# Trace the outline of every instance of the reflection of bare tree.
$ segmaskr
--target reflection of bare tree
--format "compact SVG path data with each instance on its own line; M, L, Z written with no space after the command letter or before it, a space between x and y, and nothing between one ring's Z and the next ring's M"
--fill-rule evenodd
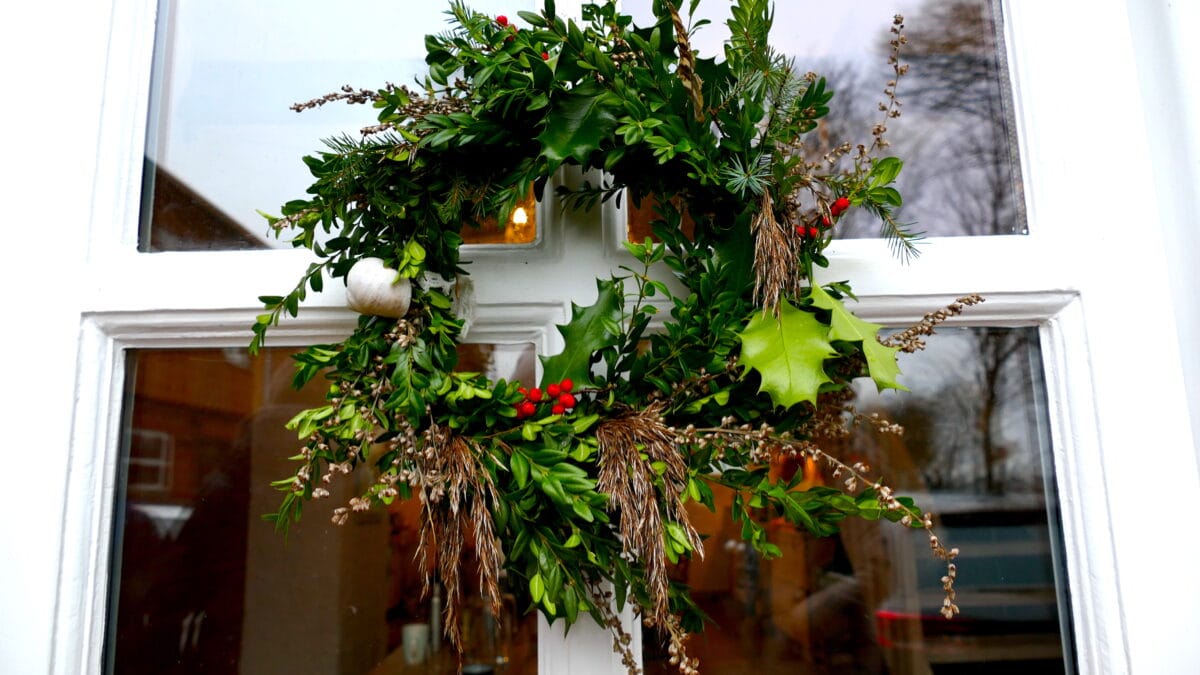
M918 12L908 17L908 44L903 55L912 68L899 87L905 115L889 124L895 154L907 160L898 185L907 202L900 215L931 235L977 235L1010 234L1024 231L1020 202L1020 189L1015 150L1016 143L1009 120L1009 97L991 0L941 0L925 2ZM839 121L829 123L828 134L834 142L861 138L870 125L882 120L875 106L889 72L881 69L867 71L835 66L821 70L838 95ZM842 237L876 237L877 224L860 213L840 225Z
M1037 444L1028 439L1037 426L1031 356L1035 355L1037 334L1031 329L980 328L965 330L959 336L964 342L955 370L949 371L941 387L929 395L904 397L886 414L905 428L904 445L914 461L927 488L934 490L963 490L998 494L1010 491L1038 490L1041 483Z
M945 200L947 224L954 233L977 235L1012 233L1024 229L1017 222L1019 188L1015 157L1016 141L1010 131L1007 88L997 37L999 33L990 0L954 0L926 3L910 21L908 57L913 72L905 85L910 114L939 126L943 141L936 158L940 170L937 191Z

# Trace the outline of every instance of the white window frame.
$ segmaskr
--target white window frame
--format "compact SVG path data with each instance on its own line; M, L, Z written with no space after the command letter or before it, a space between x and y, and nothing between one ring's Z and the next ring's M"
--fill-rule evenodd
M1144 126L1158 104L1137 91L1139 59L1174 54L1152 34L1129 29L1125 0L1095 0L1087 4L1011 0L1005 15L1031 235L930 240L920 261L904 269L876 241L839 242L833 251L830 278L851 278L863 300L856 310L872 320L910 321L956 295L978 291L990 298L969 320L992 325L1040 326L1068 571L1077 664L1081 673L1191 673L1200 668L1200 576L1186 573L1200 554L1200 539L1188 534L1200 483L1175 327L1176 311L1193 318L1197 310L1173 303L1162 231L1152 159L1163 154ZM61 21L52 8L30 25L17 15L8 25L28 25L20 61L36 75L27 84L70 85L77 70L103 79L77 86L75 94L72 110L25 118L31 127L62 122L61 139L16 140L42 174L56 176L60 185L40 189L30 177L28 198L58 206L57 232L39 229L25 250L55 249L83 288L50 289L10 313L35 312L40 338L19 342L23 361L12 365L16 392L5 411L27 410L32 399L46 403L23 422L46 429L42 446L11 453L15 463L38 466L35 480L12 473L0 506L16 547L0 559L0 596L9 610L0 615L0 663L7 672L95 673L101 663L124 349L153 346L238 346L245 343L257 293L288 287L308 262L301 251L138 254L134 252L155 11L154 0L80 4L72 21ZM275 332L275 345L330 337L348 326L335 290ZM572 660L573 673L620 673L592 650L541 640L544 673ZM562 303L537 302L510 330L561 319ZM44 271L44 261L14 260L16 280ZM1196 100L1196 83L1179 82L1186 97ZM557 333L543 330L536 334L550 348ZM209 278L213 266L240 272ZM484 294L480 304L512 302Z

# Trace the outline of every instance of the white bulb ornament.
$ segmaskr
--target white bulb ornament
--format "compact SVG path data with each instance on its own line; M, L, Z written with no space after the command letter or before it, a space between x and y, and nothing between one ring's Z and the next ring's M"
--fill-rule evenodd
M398 278L398 270L387 268L382 259L371 257L360 259L347 274L347 302L350 308L361 314L395 318L402 318L407 312L410 305L412 292L410 279L406 278Z

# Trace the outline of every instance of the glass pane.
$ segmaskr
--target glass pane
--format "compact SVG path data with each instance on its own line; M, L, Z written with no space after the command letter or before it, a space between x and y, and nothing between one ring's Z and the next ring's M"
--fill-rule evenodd
M638 243L644 242L647 237L658 242L659 238L653 234L652 224L658 217L656 210L658 202L653 196L648 196L637 203L629 199L626 203L626 233L628 241ZM681 210L681 229L690 239L694 234L695 223L681 199L674 205Z
M908 44L903 48L901 60L912 68L900 81L897 93L902 102L902 117L888 122L891 152L906 161L897 185L906 201L898 216L929 236L1027 234L1011 94L1005 57L999 0L896 0L888 4L815 0L791 0L774 4L773 44L796 59L796 68L824 75L835 94L829 116L808 143L818 156L842 142L870 142L872 126L884 120L878 106L886 83L895 76L887 62L892 14L900 11L906 18ZM696 17L712 19L713 24L700 28L693 41L702 59L719 56L727 32L728 3L702 2ZM852 209L837 223L837 236L845 238L878 237L878 223L859 209ZM640 24L649 22L651 0L624 0L623 6Z
M380 0L336 3L319 0L240 2L236 0L160 0L141 218L141 251L249 249L292 246L268 236L266 222L255 210L278 214L281 203L303 196L312 179L300 157L323 150L322 139L354 132L375 120L371 108L334 103L299 115L288 108L294 103L317 97L348 84L373 90L388 82L407 83L426 71L423 35L444 29L446 1L408 3ZM541 5L534 0L474 0L468 4L479 12L511 15Z
M390 509L362 512L340 527L330 523L331 510L362 491L372 478L363 470L330 484L331 498L308 506L303 521L294 525L285 540L261 515L276 510L281 496L268 483L294 472L295 434L283 426L298 410L323 402L324 388L318 380L299 393L289 386L294 369L287 350L269 350L251 361L241 349L222 350L143 350L131 354L124 456L115 531L107 664L112 673L261 673L375 675L410 673L449 674L457 672L458 658L438 639L432 644L439 648L406 664L405 642L416 648L432 631L434 599L421 597L422 580L415 559L419 504L399 499ZM472 618L481 643L487 640L492 672L533 673L536 669L536 622L532 614L520 618L514 601L499 626L482 619L483 613L465 612L464 629ZM461 346L461 366L497 377L533 379L536 357L533 344Z
M536 241L538 232L537 221L537 202L531 193L512 213L502 229L497 227L496 218L490 218L479 228L468 225L463 226L461 233L466 244L530 244Z
M950 621L941 617L943 563L931 557L925 533L893 525L847 520L839 536L818 539L763 514L772 540L784 551L780 559L765 562L743 543L729 516L731 493L717 493L715 515L702 507L689 509L693 524L708 534L703 561L693 560L676 570L714 622L688 645L706 673L992 673L1073 671L1059 519L1054 493L1037 330L991 329L945 329L929 340L929 349L901 362L915 391L878 395L873 386L862 389L856 406L861 413L878 412L906 428L902 436L865 432L825 448L840 456L872 465L900 493L911 495L935 515L936 532L947 545L959 548L957 591L961 615ZM674 673L660 644L647 635L646 673ZM802 470L811 485L837 483L811 465L785 464L773 468L780 475Z

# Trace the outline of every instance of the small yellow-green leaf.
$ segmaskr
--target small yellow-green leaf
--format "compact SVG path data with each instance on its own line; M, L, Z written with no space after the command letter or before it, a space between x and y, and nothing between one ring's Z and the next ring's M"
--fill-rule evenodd
M577 499L572 502L573 512L587 522L592 522L594 519L590 508L586 502Z
M510 467L519 488L523 488L526 486L530 469L528 460L518 451L514 451L510 459Z
M896 380L900 373L896 357L898 348L885 346L878 341L878 333L882 326L861 319L853 314L838 300L830 295L818 285L814 285L811 290L811 296L814 306L831 311L831 322L830 335L831 339L852 342L860 342L867 362L868 369L879 390L887 388L908 390Z
M739 361L741 366L755 370L761 377L760 391L767 393L776 405L788 407L807 401L815 405L820 385L832 381L823 368L824 361L837 354L827 338L829 329L808 312L799 309L784 300L778 316L768 312L755 314L741 334L742 349Z
M544 581L540 573L536 573L530 578L529 585L529 589L532 601L536 603L540 602L544 596L545 588Z

